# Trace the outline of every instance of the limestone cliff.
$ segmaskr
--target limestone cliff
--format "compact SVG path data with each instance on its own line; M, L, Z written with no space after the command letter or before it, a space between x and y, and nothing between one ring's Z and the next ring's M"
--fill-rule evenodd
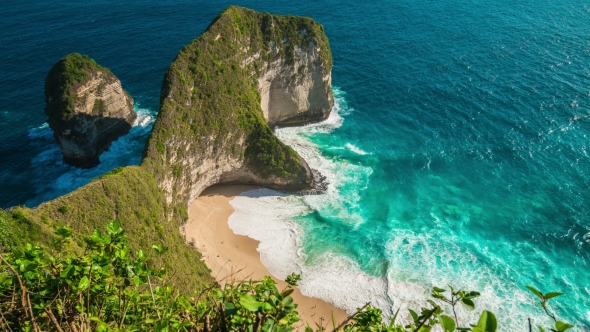
M64 161L70 164L81 167L92 167L98 164L100 154L108 148L112 142L129 131L137 116L133 108L133 100L122 87L120 81L107 69L100 66L88 57L75 53L67 56L58 61L51 69L47 77L45 85L46 106L45 111L48 117L48 123L54 132L54 136L64 156Z
M331 82L331 72L325 72L321 58L321 47L311 40L307 40L306 30L300 30L305 45L291 44L287 42L281 47L289 47L288 52L292 52L292 58L285 56L280 56L268 62L264 60L261 67L265 68L258 79L258 89L261 95L261 106L266 120L271 127L279 126L300 125L327 119L333 105L333 97L330 90ZM281 51L275 42L270 42L271 53L277 54ZM260 53L256 53L245 61L249 62L260 57Z
M303 124L326 119L334 102L330 86L332 59L327 39L321 26L309 18L273 15L238 7L230 7L220 14L201 36L181 50L165 75L162 90L160 112L147 146L142 166L152 169L160 186L166 193L168 203L181 212L208 186L218 183L245 183L285 190L301 190L314 186L313 174L307 164L297 153L274 136L270 126Z

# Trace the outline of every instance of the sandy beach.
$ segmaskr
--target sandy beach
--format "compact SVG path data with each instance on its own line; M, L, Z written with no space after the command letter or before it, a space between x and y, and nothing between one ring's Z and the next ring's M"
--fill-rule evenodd
M203 254L203 259L217 280L223 283L230 279L250 279L259 280L270 273L260 261L260 256L257 250L258 242L248 237L234 234L228 225L228 218L234 211L229 202L235 196L258 187L240 185L233 185L229 186L214 186L206 189L189 207L189 218L185 230L185 238ZM337 308L331 304L318 299L306 296L297 289L291 294L298 305L297 310L302 321L298 327L305 327L307 322L311 327L317 323L329 328L332 328L332 313L336 324L345 321L348 315L342 310ZM273 277L279 289L285 288L286 283Z

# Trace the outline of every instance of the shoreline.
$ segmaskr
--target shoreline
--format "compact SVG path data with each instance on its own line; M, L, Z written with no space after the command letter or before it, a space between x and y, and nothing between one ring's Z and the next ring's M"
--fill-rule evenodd
M229 228L228 218L235 211L229 202L236 196L243 192L261 188L256 186L242 185L215 185L204 190L198 198L189 205L189 217L185 227L185 240L201 252L203 260L211 270L212 274L219 283L229 280L252 279L261 279L265 276L271 276L277 283L277 287L281 289L288 285L284 281L276 279L262 263L257 249L259 242L246 236L237 235ZM299 306L297 308L301 321L295 325L300 328L304 328L308 324L313 327L316 323L330 328L332 322L332 314L337 325L348 318L346 312L323 300L303 295L296 286L294 291L291 295Z

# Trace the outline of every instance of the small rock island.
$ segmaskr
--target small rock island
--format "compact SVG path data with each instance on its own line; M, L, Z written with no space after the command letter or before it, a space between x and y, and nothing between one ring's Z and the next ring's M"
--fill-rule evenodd
M47 76L45 84L46 112L49 125L53 131L55 139L63 154L65 162L78 167L87 168L93 167L99 164L99 157L102 152L108 149L112 142L129 132L137 116L133 107L133 100L126 91L122 88L120 80L108 69L101 66L87 56L74 53L61 59L52 67Z

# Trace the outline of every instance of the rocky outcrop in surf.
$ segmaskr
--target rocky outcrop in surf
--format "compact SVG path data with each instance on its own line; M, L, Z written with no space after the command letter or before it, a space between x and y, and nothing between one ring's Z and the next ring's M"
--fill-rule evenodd
M315 186L314 175L305 161L292 149L277 139L271 128L275 126L298 125L320 121L327 117L332 107L331 74L332 59L328 42L321 25L308 18L259 13L242 7L230 7L219 15L201 36L181 50L165 75L162 89L160 113L150 137L142 165L152 170L160 187L165 190L168 203L181 213L206 187L219 183L254 184L276 189L291 191L309 190Z
M100 154L109 147L111 143L123 135L128 133L137 116L133 108L133 100L126 91L122 88L120 80L106 68L102 67L87 56L75 53L67 56L58 61L50 70L45 82L46 112L49 124L53 131L55 139L63 154L65 162L80 167L92 167L98 165Z

